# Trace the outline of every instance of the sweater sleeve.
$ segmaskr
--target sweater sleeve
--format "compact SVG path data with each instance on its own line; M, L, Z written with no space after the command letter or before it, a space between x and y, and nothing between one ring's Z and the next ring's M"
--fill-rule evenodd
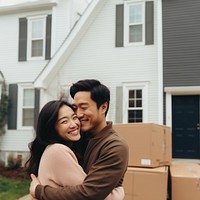
M114 188L110 194L104 199L106 200L123 200L125 196L124 188L121 186Z
M48 146L42 157L39 169L39 177L38 177L42 184L47 184L56 187L61 186L72 185L76 185L82 183L86 175L81 166L79 165L75 155L69 148L64 145L60 144L55 144Z
M106 198L111 193L114 188L118 187L125 173L127 168L128 154L128 148L125 144L118 141L113 144L107 144L104 148L96 162L92 166L90 170L83 183L75 186L66 186L62 188L53 188L49 186L45 186L39 185L36 188L35 194L37 199L47 200L51 200L55 199L60 200L91 200L102 200Z

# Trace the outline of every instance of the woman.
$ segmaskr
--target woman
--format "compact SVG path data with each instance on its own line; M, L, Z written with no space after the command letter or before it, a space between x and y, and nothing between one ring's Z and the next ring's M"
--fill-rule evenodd
M77 143L80 139L80 123L74 111L73 106L65 101L61 100L55 100L47 103L42 109L39 115L38 120L36 131L36 137L34 141L30 144L30 151L31 155L26 165L29 174L33 173L37 175L42 185L49 185L53 187L62 187L66 185L77 185L82 183L86 175L82 168L78 163L79 154L78 153ZM124 196L124 192L122 187L117 187L119 188L114 189L110 195L105 200L122 200Z

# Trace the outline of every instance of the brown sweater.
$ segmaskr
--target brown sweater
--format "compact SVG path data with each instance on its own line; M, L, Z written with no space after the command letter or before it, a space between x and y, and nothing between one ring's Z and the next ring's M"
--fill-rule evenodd
M85 153L84 162L84 170L87 175L83 183L75 186L66 186L62 188L53 188L49 186L45 186L39 185L36 188L36 198L43 200L78 200L101 200L105 199L112 190L118 186L122 185L124 175L127 169L128 161L128 147L124 140L118 136L118 135L112 128L112 123L109 123L104 129L93 138L89 142Z

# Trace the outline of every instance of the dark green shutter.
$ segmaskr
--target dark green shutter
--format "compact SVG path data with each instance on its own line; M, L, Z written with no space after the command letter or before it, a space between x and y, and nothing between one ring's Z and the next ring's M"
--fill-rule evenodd
M124 46L123 42L124 38L124 5L122 4L120 5L116 5L116 39L115 44L116 42L116 47L122 47Z
M27 59L27 19L25 18L20 18L19 21L19 40L18 55L18 61L26 61Z
M52 15L48 15L46 21L46 42L45 55L45 59L47 60L51 58L51 27L52 19Z
M9 93L8 110L8 129L17 129L17 108L18 92L18 88L17 84L10 84L9 87Z
M38 116L40 107L40 90L39 89L35 89L35 102L34 117L34 128L36 128Z
M153 1L147 1L146 4L145 22L145 43L146 45L150 45L154 43L154 6Z
M116 123L122 123L123 119L122 117L124 116L122 114L123 110L123 90L122 86L118 86L117 88L116 86L116 120L115 118Z

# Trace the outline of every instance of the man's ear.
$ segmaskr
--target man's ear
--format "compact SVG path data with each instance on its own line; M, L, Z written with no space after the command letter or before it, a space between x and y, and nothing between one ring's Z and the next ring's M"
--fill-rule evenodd
M106 102L101 105L102 113L105 113L107 111L108 107L108 102Z

